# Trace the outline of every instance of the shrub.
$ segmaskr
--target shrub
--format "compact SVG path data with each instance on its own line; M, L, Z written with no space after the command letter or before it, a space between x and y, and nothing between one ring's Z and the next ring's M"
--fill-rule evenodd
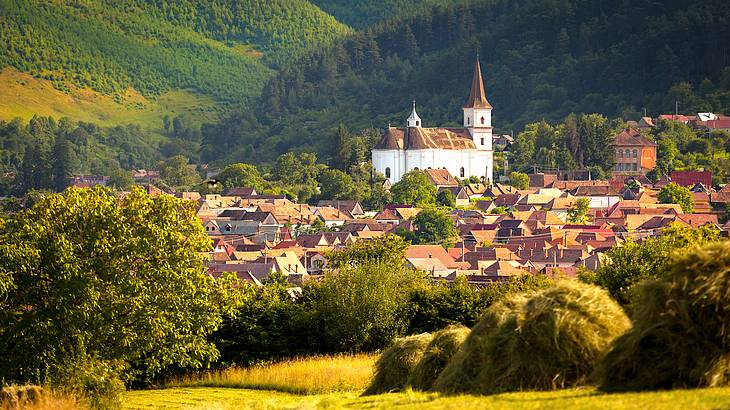
M454 355L459 349L470 331L469 329L463 326L452 326L435 333L433 339L428 345L421 359L410 374L407 384L418 390L431 390L436 379L441 372Z
M411 373L421 359L427 347L433 338L432 334L426 333L397 339L389 348L387 348L375 363L375 374L373 380L363 395L371 395L397 391L405 387Z
M520 390L546 390L576 385L585 381L611 340L625 331L629 325L629 321L621 307L611 299L605 291L597 287L566 280L559 282L553 287L527 297L519 296L489 309L485 317L472 332L461 349L436 382L436 389L444 391L468 391L476 393L489 393Z
M730 242L717 242L695 249L682 256L676 256L669 268L669 276L664 280L645 283L639 286L634 305L633 328L615 341L596 370L595 378L602 390L644 390L727 385L730 380L730 337L727 332L730 322Z

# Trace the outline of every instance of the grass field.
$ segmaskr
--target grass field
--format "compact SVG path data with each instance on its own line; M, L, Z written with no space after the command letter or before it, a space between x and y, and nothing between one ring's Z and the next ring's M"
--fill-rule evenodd
M111 126L129 124L136 124L154 131L162 131L162 118L166 115L171 116L184 115L198 122L215 120L223 110L213 99L190 91L180 90L165 93L153 99L149 99L130 89L122 96L116 98L87 89L72 88L68 93L57 90L50 81L36 78L26 73L22 73L12 68L5 68L0 71L0 120L8 120L18 117L28 121L35 114L57 118L66 116L79 121L93 122L103 126Z
M255 390L222 388L174 388L162 390L130 391L125 394L123 409L271 409L372 408L465 409L473 408L496 409L560 409L579 408L602 409L715 409L730 408L730 388L725 388L637 393L601 394L592 389L566 390L551 392L530 392L501 394L489 396L444 396L437 394L408 392L359 397L357 393L335 393L316 395L298 395L280 392Z
M302 394L315 394L337 392L357 392L362 391L366 388L373 376L373 364L378 356L371 354L325 356L296 359L269 365L246 368L232 368L214 372L209 372L173 380L167 383L167 387L208 387L249 388L263 390L274 390L291 393Z

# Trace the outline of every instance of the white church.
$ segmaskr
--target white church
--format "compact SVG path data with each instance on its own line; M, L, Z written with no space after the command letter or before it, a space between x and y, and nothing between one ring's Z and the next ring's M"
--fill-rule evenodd
M381 173L393 183L398 182L406 172L416 169L445 168L454 176L462 179L474 176L488 183L493 180L493 161L491 117L492 107L487 100L479 61L477 57L469 98L463 108L463 128L424 128L415 108L415 101L405 129L389 127L379 142L372 151L372 160L375 169Z

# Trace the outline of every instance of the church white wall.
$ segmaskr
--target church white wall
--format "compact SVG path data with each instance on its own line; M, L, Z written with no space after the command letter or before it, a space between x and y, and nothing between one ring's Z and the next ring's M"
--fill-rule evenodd
M403 174L414 169L445 168L455 177L461 178L461 168L464 167L464 179L473 176L480 178L485 177L493 182L493 152L489 150L452 150L427 149L423 150L372 150L374 168L386 176L386 169L390 168L390 179L393 184L401 180Z

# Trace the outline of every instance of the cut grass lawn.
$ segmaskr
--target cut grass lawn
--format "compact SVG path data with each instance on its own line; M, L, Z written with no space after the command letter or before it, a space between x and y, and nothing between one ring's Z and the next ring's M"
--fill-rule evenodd
M509 393L486 396L461 395L457 396L446 396L435 393L404 392L361 397L356 393L334 393L304 396L281 392L223 388L173 388L161 390L130 391L124 394L123 409L280 409L351 408L407 408L430 409L463 409L474 408L497 409L558 409L579 408L604 409L717 409L730 407L730 388L721 388L690 390L680 390L638 393L602 394L590 388L564 390L549 392L531 392Z
M214 372L209 372L176 379L168 382L167 387L208 387L249 388L263 390L272 390L300 394L315 394L337 392L358 392L364 390L372 378L373 374L373 365L377 356L373 354L365 354L349 355L344 355L312 357L288 360L284 362L246 368L231 368Z

